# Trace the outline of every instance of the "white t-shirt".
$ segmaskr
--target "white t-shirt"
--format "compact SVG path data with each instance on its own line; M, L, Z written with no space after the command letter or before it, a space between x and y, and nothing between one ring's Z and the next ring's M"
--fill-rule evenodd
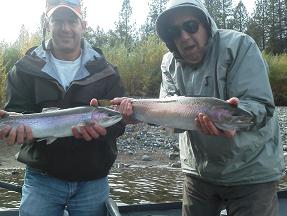
M73 81L76 74L79 70L81 65L81 56L75 60L73 61L68 61L56 59L52 54L51 56L51 60L54 64L57 74L60 80L58 80L64 88L65 90L69 87L71 82Z

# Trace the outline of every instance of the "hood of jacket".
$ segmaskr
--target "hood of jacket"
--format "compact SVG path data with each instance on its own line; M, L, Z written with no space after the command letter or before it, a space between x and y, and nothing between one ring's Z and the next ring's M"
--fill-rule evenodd
M206 29L210 34L209 43L214 36L218 30L217 26L215 22L208 12L206 8L200 0L170 0L167 4L166 8L158 17L156 23L156 31L161 40L165 43L168 49L174 54L177 59L181 59L179 52L178 52L173 40L168 37L167 31L168 25L169 27L168 18L171 13L177 12L177 10L179 14L181 10L185 9L190 9L191 15L195 9L196 10L197 10L203 14L205 18L204 22L206 22Z

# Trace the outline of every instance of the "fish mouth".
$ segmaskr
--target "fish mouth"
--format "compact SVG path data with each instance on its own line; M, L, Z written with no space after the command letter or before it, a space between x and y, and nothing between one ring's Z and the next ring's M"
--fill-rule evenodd
M122 116L110 116L112 117L108 117L102 120L101 125L104 127L108 127L117 123L122 120Z
M243 128L245 126L243 125L252 126L250 125L254 124L254 119L252 113L244 109L240 108L237 109L240 109L238 113L233 113L232 116L232 121L230 121L234 124L238 125L242 125Z
M235 129L246 128L252 126L254 123L253 118L249 117L250 116L246 116L242 117L242 116L238 118L235 118L230 122L230 126L231 124L234 128Z
M234 123L238 125L245 126L246 125L247 126L251 126L254 122L252 118L246 117L247 118L243 118L235 120Z
M224 130L232 130L236 129L247 128L253 125L254 123L253 118L250 116L232 116L229 120L223 121L215 121L214 123L217 128Z

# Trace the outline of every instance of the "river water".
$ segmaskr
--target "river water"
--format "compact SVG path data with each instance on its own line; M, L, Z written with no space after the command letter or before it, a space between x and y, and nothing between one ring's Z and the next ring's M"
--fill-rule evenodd
M128 168L126 169L119 169L112 171L109 176L109 180L111 192L111 197L119 204L135 204L151 202L156 203L166 201L178 201L181 199L182 187L182 182L183 176L180 169L154 168ZM16 192L5 190L7 189L0 189L0 208L12 208L19 207L20 201L20 194ZM3 181L18 185L22 185L23 183L24 169L0 169L0 179Z
M183 175L180 169L164 168L142 168L129 168L113 170L109 176L109 179L111 191L111 197L119 204L130 204L151 203L155 203L181 200ZM20 201L20 194L16 192L5 190L7 189L0 189L0 208L15 208L19 207ZM23 183L24 169L0 169L0 179L3 181L18 185L22 185ZM287 189L287 176L280 184L280 189Z

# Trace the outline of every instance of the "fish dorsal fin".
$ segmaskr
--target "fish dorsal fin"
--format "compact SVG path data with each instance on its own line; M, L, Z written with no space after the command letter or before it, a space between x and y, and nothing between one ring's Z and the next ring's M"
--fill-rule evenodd
M46 141L46 143L47 145L52 143L58 138L56 137L50 137L46 138L47 143Z
M19 116L24 115L22 113L12 112L6 112L5 114L1 116L1 118L5 118L11 116Z
M48 108L44 108L43 107L42 112L51 112L56 111L61 109L57 107L46 107Z
M111 100L107 99L99 99L98 101L98 105L101 106L111 106L112 105Z

